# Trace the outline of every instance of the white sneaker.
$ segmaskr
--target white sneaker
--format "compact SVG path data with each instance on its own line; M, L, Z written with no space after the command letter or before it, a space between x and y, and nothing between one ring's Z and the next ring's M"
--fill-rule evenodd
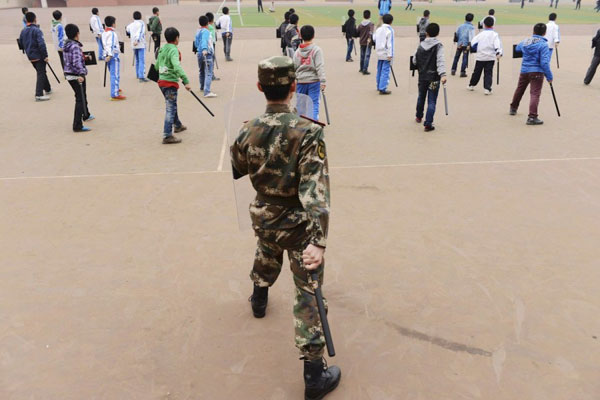
M50 97L46 95L42 96L35 96L35 100L38 101L46 101L50 100Z
M484 90L484 95L490 95L492 94L491 90L486 90L488 89Z
M474 91L474 87L472 86L468 86L467 90L472 91Z
M50 91L46 91L45 94L48 95L52 94L52 90L48 90Z
M212 92L209 93L203 96L206 98L213 98L217 97L217 94L216 94Z

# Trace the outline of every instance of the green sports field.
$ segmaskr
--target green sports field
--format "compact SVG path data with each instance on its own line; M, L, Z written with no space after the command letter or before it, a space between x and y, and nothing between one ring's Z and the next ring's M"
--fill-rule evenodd
M404 2L391 10L394 17L393 25L406 26L415 24L417 19L426 8L432 11L431 20L443 25L453 25L462 22L466 13L471 12L475 14L475 21L481 20L486 14L491 5L496 11L496 16L500 24L505 25L532 24L539 22L546 22L549 12L558 12L558 24L592 24L600 22L600 14L595 12L589 3L581 10L575 11L572 2L566 2L557 10L541 5L534 6L527 3L524 9L520 9L520 4L501 5L471 4L439 5L424 3L414 3L413 11L403 11L406 3ZM365 7L360 5L348 6L335 5L337 6L301 6L295 7L297 13L300 17L300 25L305 21L315 26L336 26L341 24L345 18L348 9L354 8L357 13L357 18L360 22ZM288 8L284 5L278 4L274 13L268 13L270 2L264 1L265 13L257 13L256 7L242 7L243 25L239 20L239 16L234 16L234 22L235 26L254 27L263 27L278 26L283 19L283 15ZM377 15L377 7L368 7L373 15Z

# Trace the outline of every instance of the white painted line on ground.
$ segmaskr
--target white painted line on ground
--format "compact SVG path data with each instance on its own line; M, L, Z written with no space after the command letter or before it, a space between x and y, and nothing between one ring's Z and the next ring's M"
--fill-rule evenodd
M70 175L40 176L31 176L9 177L4 177L0 178L0 181L25 180L54 179L76 179L81 178L124 177L156 176L188 175L196 175L220 173L222 171L214 171L210 170L208 171L193 171L171 172L157 172L135 173L127 173L105 174Z
M224 160L227 148L228 142L227 138L228 136L227 128L231 125L231 119L233 110L229 109L230 113L228 121L226 125L225 124L223 139L217 171L222 171L223 169ZM232 94L231 101L232 103L234 101L237 87L240 68L242 58L243 54L245 41L241 41L240 56L238 59L237 71L236 72Z

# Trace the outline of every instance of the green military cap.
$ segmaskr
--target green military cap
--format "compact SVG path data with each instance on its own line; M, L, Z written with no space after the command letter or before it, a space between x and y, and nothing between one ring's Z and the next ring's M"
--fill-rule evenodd
M258 62L258 75L259 83L264 86L289 85L296 79L295 69L293 61L291 58L284 56L274 56Z

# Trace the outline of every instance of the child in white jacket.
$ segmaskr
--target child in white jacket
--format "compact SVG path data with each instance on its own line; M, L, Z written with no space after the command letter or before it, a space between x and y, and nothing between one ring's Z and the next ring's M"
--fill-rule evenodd
M386 14L382 17L383 25L377 29L374 35L376 53L378 58L377 73L376 77L377 89L381 95L386 95L392 92L386 89L389 83L391 66L394 55L394 31L390 24L393 22L393 16L389 14Z
M502 46L499 36L493 29L494 19L488 16L484 21L485 29L480 33L474 37L471 43L471 47L476 53L476 62L474 70L467 90L473 91L475 87L479 82L483 70L484 76L484 94L489 96L492 92L493 71L495 60L499 60L503 53Z
M547 39L551 58L554 48L557 48L560 41L560 31L559 27L556 23L557 14L552 12L549 16L549 21L546 25L547 28L545 38Z
M136 10L133 15L134 21L126 26L126 31L130 38L134 56L137 77L140 82L146 82L149 80L145 78L145 61L146 39L146 25L142 20L142 13Z

